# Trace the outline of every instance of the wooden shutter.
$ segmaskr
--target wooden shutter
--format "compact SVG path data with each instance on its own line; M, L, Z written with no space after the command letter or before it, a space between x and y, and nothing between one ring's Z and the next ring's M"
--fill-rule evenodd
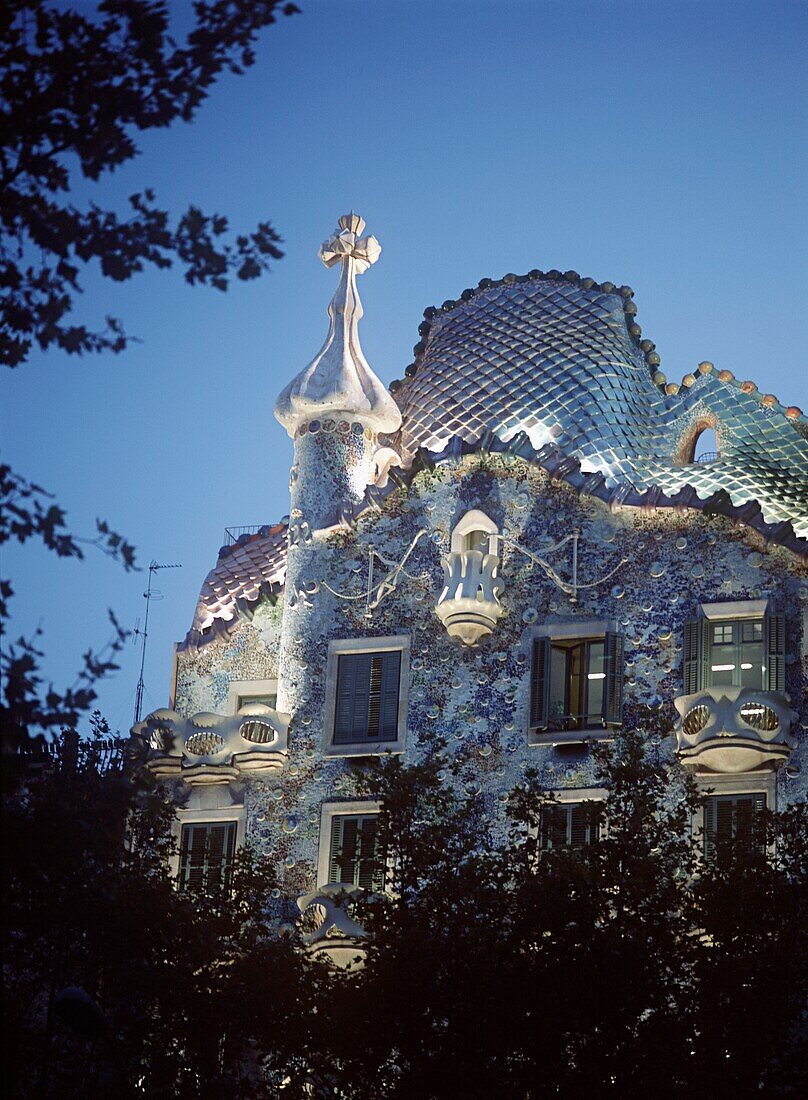
M705 799L703 808L704 816L704 840L705 852L713 853L716 847L736 842L751 845L755 840L755 816L766 807L766 798L764 792L754 792L749 794L729 796L715 796Z
M398 708L401 656L400 650L379 653L343 654L338 657L334 736L334 744L397 740Z
M330 881L349 884L372 890L383 888L383 861L380 857L378 841L378 814L365 815L334 815L331 822L329 873Z
M331 845L329 867L329 876L331 881L355 884L358 823L357 815L336 815L332 817L331 838Z
M383 862L380 858L378 828L378 815L365 815L359 819L359 831L357 861L355 884L367 890L381 890L383 886Z
M236 822L204 823L183 826L181 837L180 882L182 886L194 889L219 889L228 887L235 852Z
M614 725L620 725L622 721L623 689L624 677L624 637L619 633L607 632L605 636L604 657L604 666L605 674L603 704L603 717L605 722Z
M541 810L540 829L540 846L543 851L556 850L567 845L567 807L563 805L547 805Z
M343 654L338 657L334 739L336 744L365 740L368 732L368 708L372 654Z
M765 636L767 649L765 690L784 693L785 689L785 620L782 614L771 614L767 613L764 622Z
M549 637L540 637L533 640L531 675L530 723L531 729L546 729L548 725L549 713L550 678L551 656L551 646Z
M710 685L709 671L710 657L710 623L704 616L686 621L684 632L684 694L689 695L695 693Z
M590 840L590 815L589 808L584 804L573 804L568 807L569 819L569 842L571 847L576 848L584 847Z
M703 803L703 841L705 853L711 852L714 848L715 828L715 798L706 798Z
M396 741L398 733L398 716L401 658L401 651L389 651L377 656L382 663L380 690L380 714L378 738L384 741Z

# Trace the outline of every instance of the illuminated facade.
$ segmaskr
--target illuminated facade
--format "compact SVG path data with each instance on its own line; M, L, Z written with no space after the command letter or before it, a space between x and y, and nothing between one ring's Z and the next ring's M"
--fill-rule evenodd
M352 214L321 248L321 260L341 270L324 349L279 397L275 414L294 440L289 518L243 534L222 550L202 589L191 629L177 649L171 706L150 715L134 732L148 744L148 765L174 786L183 876L249 840L276 858L287 898L325 905L327 927L355 934L331 882L362 890L379 884L374 806L356 793L357 769L369 754L391 751L415 759L435 732L472 755L469 791L483 801L493 830L503 827L503 800L528 765L537 768L559 801L546 843L585 843L589 838L580 803L600 796L590 747L623 724L641 723L661 761L676 756L705 789L703 824L711 836L730 830L762 803L779 809L807 793L808 760L808 418L707 362L675 385L661 372L658 353L638 327L632 289L556 271L487 280L424 314L414 361L386 391L361 353L357 325L362 312L355 279L377 259L381 248ZM714 451L701 455L699 437L713 432Z

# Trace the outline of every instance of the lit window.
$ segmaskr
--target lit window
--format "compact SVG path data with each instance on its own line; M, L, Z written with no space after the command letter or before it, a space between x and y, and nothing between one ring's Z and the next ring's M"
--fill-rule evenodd
M686 696L710 687L735 686L783 692L785 688L785 629L783 616L771 613L762 600L749 603L749 614L723 618L723 609L742 610L744 605L703 605L701 617L686 622L684 638L684 671Z
M379 842L379 814L336 814L331 817L329 855L329 881L344 883L370 890L381 891L384 887L384 861Z
M229 886L235 850L237 826L237 821L223 821L212 823L183 824L181 831L179 874L179 887L197 890L226 890Z
M531 684L531 729L551 731L568 731L598 729L620 724L622 716L623 662L624 641L621 635L608 631L604 636L592 638L561 638L539 637L534 639Z
M599 837L598 825L595 819L595 806L590 802L547 805L542 809L540 824L540 846L542 851L549 851L564 848L579 848L598 841Z
M756 815L766 807L766 795L762 792L750 793L712 796L705 799L703 805L703 834L705 854L711 854L734 843L751 849L756 840Z

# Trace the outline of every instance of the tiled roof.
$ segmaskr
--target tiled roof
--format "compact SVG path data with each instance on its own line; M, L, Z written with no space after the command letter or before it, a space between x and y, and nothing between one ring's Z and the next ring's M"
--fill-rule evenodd
M679 384L668 383L653 343L641 336L631 289L580 278L575 272L532 272L526 276L482 281L477 289L464 291L460 299L426 311L415 359L404 380L390 386L403 413L403 427L390 441L405 458L405 468L392 467L386 487L370 486L360 507L334 501L334 523L381 502L424 467L482 449L516 455L610 506L693 509L725 516L808 558L808 419L798 410L706 363ZM250 617L255 603L264 596L275 597L283 586L286 569L287 523L280 523L223 548L203 586L186 645L197 645L228 631L240 617ZM721 458L709 463L678 462L699 424L715 422Z
M426 312L414 365L407 369L407 379L391 386L402 410L403 426L390 443L409 458L420 448L440 453L453 437L473 445L487 432L506 442L523 431L537 450L548 444L580 462L584 471L603 473L607 486L642 492L656 488L669 497L691 486L702 500L724 490L735 507L758 501L767 523L790 521L799 535L808 538L808 422L797 408L785 409L773 396L760 394L752 383L737 383L729 372L704 364L680 386L666 382L653 343L641 338L631 289L568 274L533 272L527 276L483 281L477 289L465 291L460 300ZM720 459L709 464L681 460L699 425L714 422L720 443Z
M221 547L217 564L208 575L201 589L192 626L185 644L198 644L203 632L225 628L240 614L250 616L250 606L263 597L276 597L285 580L288 524L284 523L263 527L255 534L242 536L234 545Z

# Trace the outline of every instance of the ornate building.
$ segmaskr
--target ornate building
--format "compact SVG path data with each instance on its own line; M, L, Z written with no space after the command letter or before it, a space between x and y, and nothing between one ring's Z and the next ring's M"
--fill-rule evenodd
M591 839L579 805L599 796L591 746L642 715L659 714L653 741L660 760L676 757L705 791L702 821L706 839L739 830L762 803L778 809L807 793L808 766L808 418L706 361L678 384L668 381L653 343L641 334L631 288L553 270L488 279L424 314L413 361L387 391L364 358L357 333L362 310L355 281L381 254L378 243L352 213L319 251L324 264L340 268L324 348L278 397L275 414L294 441L289 518L245 533L222 548L202 588L191 628L176 650L170 707L153 713L133 731L148 744L148 766L174 786L181 879L220 873L236 847L248 840L277 859L286 897L325 901L330 920L351 931L326 884L372 887L379 874L374 805L357 797L356 776L363 757L388 751L416 758L430 731L470 748L479 765L469 791L483 801L493 830L502 827L503 801L527 766L537 767L559 802L545 843L584 843Z

